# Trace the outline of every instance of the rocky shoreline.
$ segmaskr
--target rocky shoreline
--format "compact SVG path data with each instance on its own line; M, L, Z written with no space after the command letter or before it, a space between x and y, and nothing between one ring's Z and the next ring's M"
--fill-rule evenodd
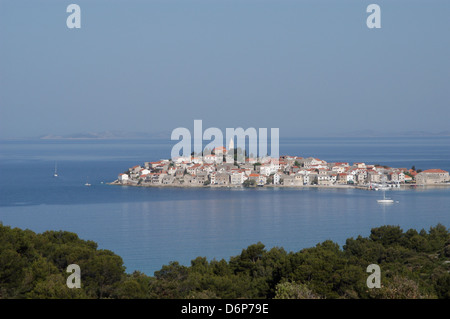
M248 189L271 188L281 188L306 189L310 188L333 189L349 189L374 190L376 189L371 189L367 186L357 185L280 185L268 184L261 186L248 186L248 187L241 185L185 185L181 184L177 185L171 184L163 185L165 184L151 184L123 183L118 180L114 180L116 181L110 183L106 183L107 185L124 186L136 187L153 188L235 188ZM427 185L405 184L401 184L397 187L388 188L388 190L409 189L424 188L428 189L433 188L441 188L450 187L450 183L436 183L438 184Z

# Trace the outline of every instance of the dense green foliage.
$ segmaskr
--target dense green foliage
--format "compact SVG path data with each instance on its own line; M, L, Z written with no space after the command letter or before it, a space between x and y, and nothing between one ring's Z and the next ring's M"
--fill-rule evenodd
M222 259L209 261L202 256L192 260L189 267L172 262L164 266L151 277L137 271L127 275L121 258L110 251L97 249L96 243L79 239L75 233L48 231L39 235L29 230L13 229L0 223L0 298L285 298L450 298L450 234L447 228L439 224L428 231L409 230L404 232L398 226L384 226L372 229L369 238L349 238L342 249L335 243L327 241L298 252L289 252L277 247L267 250L261 242L243 249L240 255L232 257L228 262ZM81 269L81 289L69 289L66 285L66 279L70 274L66 272L67 265L77 263ZM368 264L378 264L381 269L381 288L368 289L366 285Z
M255 181L257 180L252 180L248 179L244 181L243 184L244 187L256 187L257 182Z

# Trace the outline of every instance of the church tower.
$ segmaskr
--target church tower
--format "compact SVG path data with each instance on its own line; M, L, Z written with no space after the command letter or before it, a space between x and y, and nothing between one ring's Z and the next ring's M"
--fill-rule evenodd
M234 149L234 140L232 137L229 142L228 149L228 151L232 149Z

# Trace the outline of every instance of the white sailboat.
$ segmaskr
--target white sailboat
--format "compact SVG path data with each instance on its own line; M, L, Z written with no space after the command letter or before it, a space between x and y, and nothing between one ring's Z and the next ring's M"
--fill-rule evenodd
M91 186L91 185L88 181L87 179L87 183L86 181L85 186Z
M381 199L377 200L378 203L383 204L389 204L394 203L394 200L390 199L391 198L386 198L385 193L387 189L389 189L386 185L386 181L387 180L383 179L381 187L379 189L383 191L383 199Z
M54 177L58 177L57 168L57 164L55 161L55 166Z
M385 190L383 190L383 199L376 200L378 201L376 202L383 204L387 204L394 203L394 200L390 199L391 198L386 198L385 194Z

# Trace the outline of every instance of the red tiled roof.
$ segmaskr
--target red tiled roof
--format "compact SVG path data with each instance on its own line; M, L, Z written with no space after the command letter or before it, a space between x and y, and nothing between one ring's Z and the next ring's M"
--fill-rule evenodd
M441 169L430 169L423 171L423 173L448 173L448 172Z

